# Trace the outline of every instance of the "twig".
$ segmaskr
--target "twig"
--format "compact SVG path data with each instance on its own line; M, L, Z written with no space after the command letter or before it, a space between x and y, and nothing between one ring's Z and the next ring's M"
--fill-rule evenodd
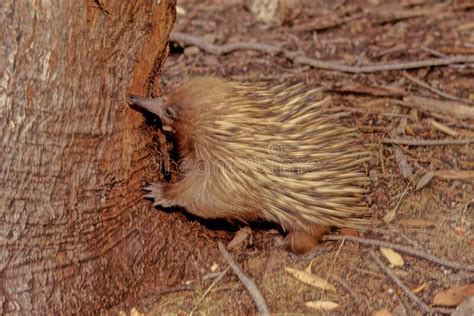
M439 95L447 99L458 101L470 104L474 104L474 102L446 93L438 89L419 79L413 76L406 72L403 72L402 75L409 80L414 83L424 88L429 90L434 93Z
M458 135L458 133L456 131L449 127L433 119L429 119L428 121L432 127L448 135L453 137L457 137Z
M385 177L387 174L387 173L384 160L383 149L383 144L381 144L379 150L379 158L382 171L382 173Z
M351 269L361 273L364 274L377 278L384 278L384 275L360 268L356 267L351 267Z
M352 296L352 297L357 299L358 298L357 296L352 289L348 283L343 279L335 275L332 276L332 277L336 282L340 284L342 288Z
M190 286L183 285L183 286L168 287L161 289L158 293L158 295L163 295L171 293L186 291L194 291L194 289Z
M180 42L185 45L194 45L211 54L222 55L230 53L237 50L255 50L264 52L273 55L280 54L297 64L308 65L315 68L353 73L370 73L391 70L399 70L420 68L434 66L442 66L460 63L474 63L474 56L456 56L445 58L437 58L406 62L380 63L375 63L371 65L359 66L353 66L341 64L337 62L325 61L306 57L299 52L284 50L280 46L265 44L245 42L230 43L222 45L215 45L208 42L202 38L179 32L173 31L170 35L170 40Z
M257 43L245 42L238 42L225 44L220 46L212 44L207 41L203 38L198 37L183 33L174 31L170 35L170 40L182 43L186 45L194 45L207 52L216 55L224 55L239 50L251 50L262 51L269 54L274 55L281 52L283 50L278 46Z
M445 122L451 126L457 127L470 130L474 130L474 124L469 124L469 123L458 120L456 120L452 118L450 118L445 115L433 112L432 112L428 114L431 116L432 116L437 119Z
M203 300L211 290L225 275L228 271L229 271L230 267L227 267L211 284L200 298L193 308L190 313L191 316L193 313L197 308Z
M429 140L423 139L424 140L416 139L412 139L394 138L390 139L390 138L383 139L383 143L418 146L424 146L447 145L458 145L469 144L474 142L474 138L452 139L427 139Z
M437 57L445 58L449 56L443 53L428 47L424 45L419 46L425 51L430 53L431 54Z
M247 289L249 291L250 295L254 301L261 316L262 315L270 315L268 308L262 295L258 289L254 281L247 276L242 270L237 262L235 262L230 253L226 249L222 242L218 241L218 246L219 250L232 269L239 279Z
M329 273L327 274L323 288L323 290L321 294L321 299L324 294L325 288L326 290L326 285L328 284L328 280L331 274L333 273L335 262L345 242L343 239L333 259L331 264Z
M338 27L347 23L363 18L368 15L364 13L355 14L350 16L332 16L330 20L323 20L320 22L317 18L309 23L298 25L294 27L294 30L300 32L309 32L327 30L331 28Z
M401 300L406 312L406 315L415 315L415 314L412 308L410 303L403 294L396 292L397 297Z
M458 56L447 58L439 58L405 62L381 63L375 63L371 65L360 66L360 67L345 65L335 62L323 61L301 56L295 56L295 52L284 52L286 57L296 63L307 65L317 68L329 70L333 70L351 73L371 73L383 71L395 70L413 69L434 66L442 66L459 63L474 63L474 56Z
M401 281L393 272L390 268L386 266L376 254L373 250L369 252L370 255L379 267L391 278L393 282L399 286L406 294L409 298L416 302L423 312L427 313L431 313L431 308L427 305L420 299Z
M345 239L349 241L362 243L368 245L391 248L429 261L451 268L461 270L474 271L474 265L466 265L458 263L443 259L437 257L417 249L403 245L377 240L356 237L344 235L339 236L324 236L322 239L326 241L332 241L343 240Z
M410 187L410 186L413 181L415 177L413 176L411 176L411 178L407 185L406 186L405 190L402 193L394 209L386 214L383 219L384 221L387 225L395 219L395 216L401 203L401 202L408 191Z
M423 312L432 314L434 313L451 314L453 311L453 309L441 308L433 308L427 305L412 292L396 275L388 266L386 266L374 251L369 251L369 253L376 263L386 274L386 275L390 277L394 283L398 285L406 294L409 298L413 300L420 308ZM402 302L404 301L402 298Z
M406 96L402 101L398 100L394 102L399 105L418 109L424 111L434 112L450 116L459 119L474 119L474 107L471 106L450 101L445 101L417 96Z
M470 180L474 179L474 171L470 170L439 170L435 172L435 176L439 178L450 180L457 179Z

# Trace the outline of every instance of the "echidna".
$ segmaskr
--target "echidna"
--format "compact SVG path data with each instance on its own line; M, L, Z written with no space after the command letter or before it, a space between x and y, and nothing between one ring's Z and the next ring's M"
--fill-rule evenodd
M154 205L164 207L181 206L191 213L203 218L237 219L242 221L263 220L279 223L288 232L287 243L292 252L303 253L316 248L319 237L331 227L347 227L359 229L367 222L366 215L367 207L362 200L369 181L361 167L369 158L369 153L357 140L355 130L345 127L338 122L337 114L328 107L331 101L318 89L306 91L302 84L289 87L282 85L271 87L258 83L243 83L210 76L194 78L162 98L152 99L130 96L129 101L157 115L163 123L164 128L175 132L178 149L184 169L177 183L154 183L145 188L148 192L145 196L154 200Z

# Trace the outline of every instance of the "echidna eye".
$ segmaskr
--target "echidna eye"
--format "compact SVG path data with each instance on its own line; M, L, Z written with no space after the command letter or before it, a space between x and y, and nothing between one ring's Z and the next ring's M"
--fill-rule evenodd
M174 114L172 110L170 108L166 108L165 113L166 116L170 118L174 118Z

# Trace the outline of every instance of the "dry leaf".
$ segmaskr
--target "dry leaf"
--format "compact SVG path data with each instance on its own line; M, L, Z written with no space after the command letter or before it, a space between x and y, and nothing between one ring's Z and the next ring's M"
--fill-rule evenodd
M312 308L322 310L331 311L336 309L340 307L340 305L336 303L331 301L318 300L316 301L309 301L305 303L306 306Z
M452 288L438 292L435 296L433 300L433 305L450 306L455 306L459 304L466 298L470 296L474 295L474 283L459 287Z
M400 254L396 252L392 249L390 248L380 247L380 250L382 254L386 257L392 267L402 267L404 263L404 261Z
M235 247L241 243L246 240L251 233L251 229L247 226L237 231L237 232L234 236L234 237L229 243L227 246L227 249L231 249Z
M424 282L424 283L413 289L412 290L413 293L418 293L422 291L426 286L426 282Z
M394 155L398 165L399 169L400 172L405 179L407 179L411 178L413 174L412 167L407 160L402 150L398 146L394 146L393 149Z
M389 223L393 221L395 217L396 213L396 209L394 207L394 209L390 211L383 217L383 221L388 224Z
M389 316L393 315L387 310L385 309L381 309L377 311L372 315L375 316Z
M418 190L422 188L428 184L432 179L434 177L435 173L430 171L431 172L428 172L422 176L416 185L415 190Z
M430 227L434 227L436 226L436 222L428 220L423 219L409 218L407 219L403 219L398 221L399 224L404 226L415 227L426 228Z
M134 308L132 308L130 312L130 315L133 316L144 316L145 314L139 312Z
M336 290L335 286L329 283L324 279L310 272L302 270L295 269L287 267L285 267L285 271L286 271L298 280L309 285L322 289L330 291L335 292Z

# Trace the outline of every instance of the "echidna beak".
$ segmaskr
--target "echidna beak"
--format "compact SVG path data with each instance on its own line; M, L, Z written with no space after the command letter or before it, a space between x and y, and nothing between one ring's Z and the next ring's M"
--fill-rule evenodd
M163 102L162 98L145 98L134 95L129 95L128 97L128 101L131 105L135 105L145 110L158 116L160 116L160 109L163 103Z

